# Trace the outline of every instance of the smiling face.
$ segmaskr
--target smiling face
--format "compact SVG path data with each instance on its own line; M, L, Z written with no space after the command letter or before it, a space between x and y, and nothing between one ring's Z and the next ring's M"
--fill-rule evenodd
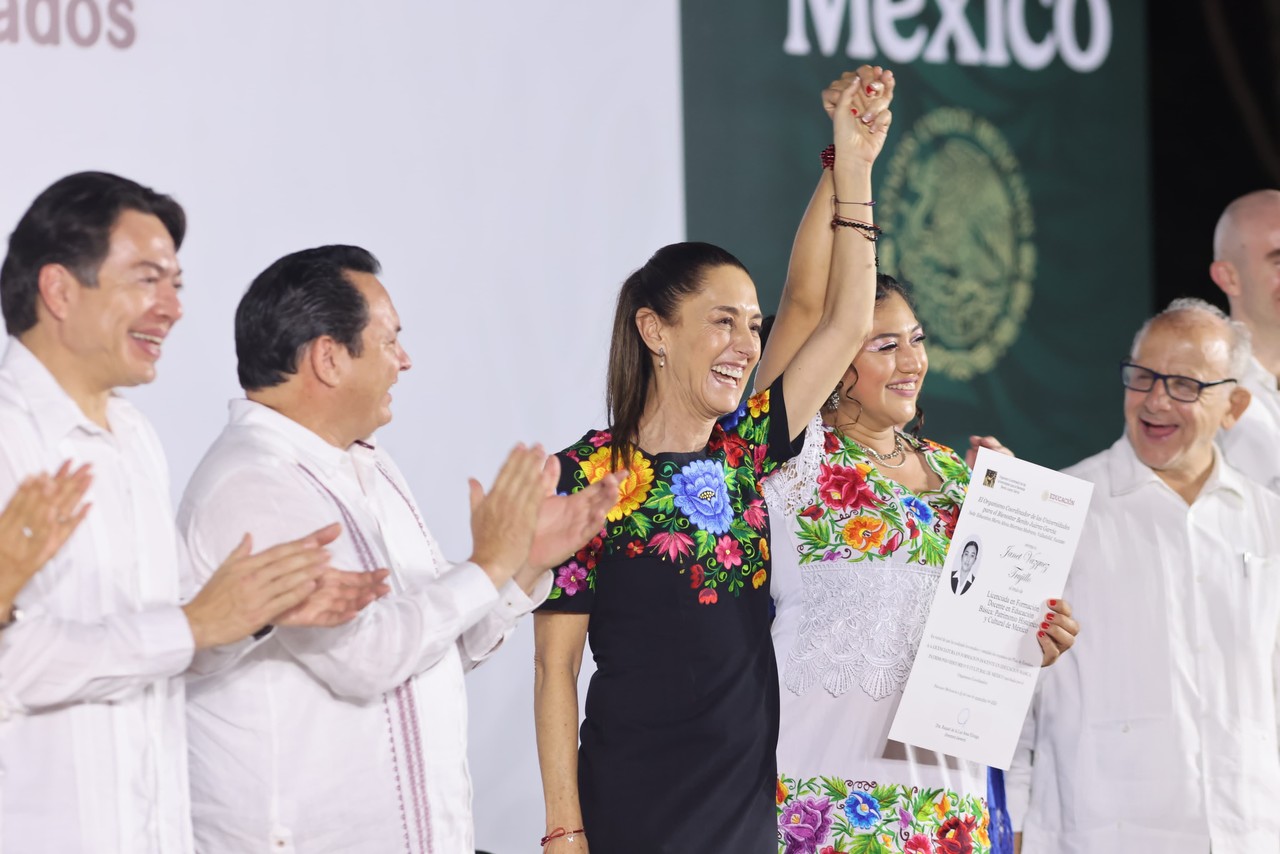
M359 357L351 357L342 383L344 391L342 409L349 413L353 423L349 434L361 439L368 436L392 420L390 387L398 380L399 373L410 368L413 364L399 341L400 319L385 288L374 274L348 271L344 273L367 300L369 319L361 333L362 349Z
M83 370L84 378L96 392L148 383L154 380L164 340L183 313L179 296L181 273L172 236L156 216L131 210L122 212L111 232L108 251L97 272L97 284L93 287L68 279L60 340Z
M1248 394L1232 383L1204 389L1198 401L1190 403L1173 400L1159 381L1146 393L1125 389L1124 412L1127 436L1139 460L1175 488L1206 476L1212 466L1214 437L1219 429L1232 426L1248 402ZM1154 322L1129 361L1159 373L1186 376L1206 383L1229 378L1230 350L1225 323L1206 317L1183 315Z
M660 338L651 339L665 350L665 367L658 368L664 393L699 417L713 419L733 411L739 406L750 374L760 357L760 329L762 318L753 282L744 270L730 266L716 266L704 272L702 287L680 301L674 323L659 323Z
M915 416L918 398L928 367L924 333L918 320L905 299L899 294L892 292L876 304L871 335L844 378L845 396L860 403L863 409L859 420L875 430L909 423Z

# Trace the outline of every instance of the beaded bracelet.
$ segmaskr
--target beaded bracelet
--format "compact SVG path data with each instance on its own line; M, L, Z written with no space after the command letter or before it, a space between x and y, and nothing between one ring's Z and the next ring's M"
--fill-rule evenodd
M835 145L833 143L827 145L820 153L821 164L824 169L833 169L835 160Z
M575 830L567 830L563 827L557 827L547 835L541 838L540 842L540 846L544 848L554 839L565 838L567 842L574 842L577 834L585 833L584 828L580 828Z
M876 225L857 220L849 219L836 215L833 218L831 223L833 230L838 227L846 227L856 229L865 238L870 241L874 242L878 240L882 234L882 230Z

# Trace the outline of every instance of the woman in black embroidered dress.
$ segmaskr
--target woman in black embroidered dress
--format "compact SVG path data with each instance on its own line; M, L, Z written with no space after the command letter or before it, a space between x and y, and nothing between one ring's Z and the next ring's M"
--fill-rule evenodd
M737 258L709 244L687 243L663 247L624 283L618 302L608 369L609 430L592 431L561 454L561 492L576 491L619 467L629 472L601 535L557 570L552 596L535 617L536 663L535 712L547 814L547 852L656 854L660 852L770 854L776 851L775 793L778 710L777 676L769 633L769 529L759 481L800 448L796 440L853 358L870 329L875 287L874 231L867 207L858 207L860 222L834 217L829 284L822 322L788 361L788 371L742 403L745 384L760 357L760 314L754 284ZM832 107L835 148L834 189L841 202L871 200L871 169L891 120L892 74L865 67ZM578 745L577 676L586 639L596 661Z

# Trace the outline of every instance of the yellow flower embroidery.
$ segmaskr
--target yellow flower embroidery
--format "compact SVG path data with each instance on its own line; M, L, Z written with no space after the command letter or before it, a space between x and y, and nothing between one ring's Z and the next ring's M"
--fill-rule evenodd
M767 540L762 537L759 541L759 549L761 556L764 560L769 560L770 558L769 546Z
M860 515L852 518L842 531L842 537L849 546L860 551L866 551L872 548L878 548L883 542L886 530L886 526L883 521L867 516Z
M765 581L767 577L766 571L762 569L756 571L752 577L752 581L753 587L757 589L761 587Z
M650 463L641 453L635 452L628 467L629 474L623 481L619 488L618 501L606 516L609 521L618 521L640 507L648 497L654 478L654 473ZM611 449L607 445L598 449L585 460L580 462L580 467L587 477L590 484L599 480L612 470L610 462Z
M935 811L940 821L945 821L952 809L952 805L948 793L944 793L940 802L935 805Z
M753 418L758 418L763 414L769 413L769 396L767 391L755 394L748 399L748 408Z

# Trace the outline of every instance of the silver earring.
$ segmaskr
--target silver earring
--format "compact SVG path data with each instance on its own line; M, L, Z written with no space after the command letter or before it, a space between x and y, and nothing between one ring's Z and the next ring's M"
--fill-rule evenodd
M665 367L665 347L661 347L659 351L660 360L659 365L660 369Z
M838 409L841 399L841 389L838 385L833 391L826 401L824 408L828 411L833 412Z

